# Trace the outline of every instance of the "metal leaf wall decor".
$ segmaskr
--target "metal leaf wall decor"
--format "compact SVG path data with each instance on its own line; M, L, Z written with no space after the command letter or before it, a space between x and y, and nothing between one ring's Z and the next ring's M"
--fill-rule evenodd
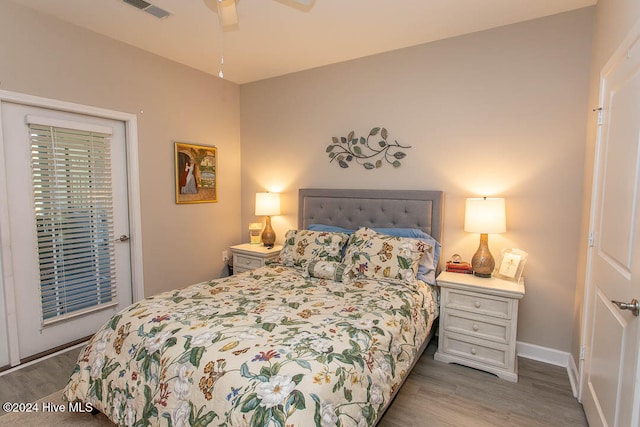
M395 167L399 167L401 164L400 160L406 157L406 153L400 149L412 148L409 146L402 146L396 140L392 144L388 140L388 133L387 128L373 127L366 138L364 136L356 137L353 130L345 137L332 137L332 144L327 146L326 150L331 162L336 161L341 168L348 168L352 162L361 165L368 170L380 168L385 162Z

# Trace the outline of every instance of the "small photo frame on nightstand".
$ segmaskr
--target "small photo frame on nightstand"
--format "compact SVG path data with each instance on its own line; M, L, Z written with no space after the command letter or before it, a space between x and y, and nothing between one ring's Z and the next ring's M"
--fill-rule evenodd
M527 253L519 249L512 248L508 248L502 250L499 258L497 262L493 273L493 277L512 281L516 283L520 281L528 255Z

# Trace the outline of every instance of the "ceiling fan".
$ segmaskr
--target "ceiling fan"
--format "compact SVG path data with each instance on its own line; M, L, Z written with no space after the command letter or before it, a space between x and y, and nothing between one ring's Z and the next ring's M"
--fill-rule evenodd
M237 3L240 0L203 0L208 7L215 12L218 13L220 24L224 27L232 26L238 24ZM304 7L309 7L314 0L276 0L286 4L289 3L290 5L295 7L297 5Z

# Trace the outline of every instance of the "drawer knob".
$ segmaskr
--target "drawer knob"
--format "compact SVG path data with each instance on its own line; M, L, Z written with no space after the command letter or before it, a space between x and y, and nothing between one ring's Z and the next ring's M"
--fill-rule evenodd
M479 330L479 326L477 324L473 324L472 329L474 330L472 331L477 331Z
M477 352L475 348L471 348L470 352L472 355L476 355Z
M477 300L474 304L476 308L480 308L481 307L481 303L478 301Z

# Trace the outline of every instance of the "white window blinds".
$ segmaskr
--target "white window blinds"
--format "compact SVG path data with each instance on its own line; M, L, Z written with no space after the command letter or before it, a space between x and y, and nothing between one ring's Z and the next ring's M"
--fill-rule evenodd
M116 304L116 291L112 197L110 139L111 129L92 125L83 125L63 127L66 123L28 116L27 121L30 132L32 169L35 209L36 230L40 273L40 289L43 325Z

